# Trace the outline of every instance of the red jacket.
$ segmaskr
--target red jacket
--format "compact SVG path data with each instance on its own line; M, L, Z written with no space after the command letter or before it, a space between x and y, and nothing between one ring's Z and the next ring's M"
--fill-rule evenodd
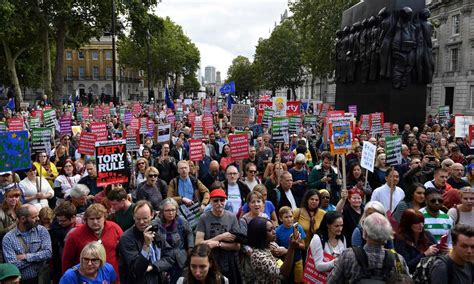
M62 273L76 264L80 263L80 254L83 248L89 243L93 241L98 241L98 238L92 230L88 226L84 224L71 231L66 238L62 259ZM111 221L105 221L104 228L101 236L101 240L106 252L106 262L112 264L117 275L119 275L119 262L116 250L117 245L120 238L123 233L122 229L115 223Z

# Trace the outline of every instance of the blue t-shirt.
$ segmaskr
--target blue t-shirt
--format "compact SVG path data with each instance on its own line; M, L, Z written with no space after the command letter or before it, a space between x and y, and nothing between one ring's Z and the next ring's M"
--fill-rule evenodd
M286 248L290 247L289 246L289 241L290 237L293 233L293 227L286 228L282 223L281 226L280 224L276 229L276 240L277 244ZM294 260L295 262L301 260L302 258L301 250L297 249L294 253ZM306 237L305 232L300 224L298 224L298 230L303 241Z
M319 207L326 212L336 211L336 206L333 206L335 205L329 203L327 208L325 208Z
M265 203L264 213L271 219L271 216L274 211L275 213L275 208L271 201L266 200ZM249 212L249 207L247 203L245 203L242 208L242 212L245 213Z
M80 284L84 283L91 284L109 284L113 283L116 279L116 273L112 265L107 262L105 265L99 268L97 276L95 279L91 279L84 276L79 273L79 271L75 272L73 268L68 269L65 273L60 280L60 284ZM74 266L79 270L80 264Z

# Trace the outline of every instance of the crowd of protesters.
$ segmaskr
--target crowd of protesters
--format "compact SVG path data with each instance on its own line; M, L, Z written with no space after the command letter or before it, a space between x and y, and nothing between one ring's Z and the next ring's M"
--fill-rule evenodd
M158 143L151 137L142 134L140 150L129 154L129 182L101 187L97 185L97 172L94 157L78 153L79 134L53 135L54 149L33 153L31 169L0 172L0 229L1 245L0 283L16 283L21 278L22 283L304 283L357 283L368 279L391 283L409 283L422 277L431 283L452 283L474 283L474 152L465 138L455 136L453 122L442 125L433 117L418 127L407 124L400 128L393 123L392 134L402 136L402 162L392 167L386 164L384 135L372 135L355 124L353 146L344 159L331 153L323 135L324 119L319 119L316 125L304 125L295 133L290 133L288 143L274 143L269 129L246 127L249 138L249 157L243 160L232 160L229 138L236 130L230 123L229 112L219 110L213 114L214 130L205 134L202 140L204 159L190 162L188 139L192 139L191 122L187 120L187 112L202 113L202 106L193 105L173 125L170 142ZM374 171L367 173L360 165L362 144L365 140L377 146ZM107 115L103 119L107 124L108 140L121 139L125 124L118 116ZM145 111L135 116L149 116L156 124L163 123L166 116L158 115L165 107L156 104L156 117ZM25 130L32 109L19 112L5 111L3 121L16 116L25 118ZM84 131L90 131L91 117L72 121ZM37 109L48 105L46 98ZM312 279L315 270L321 279Z

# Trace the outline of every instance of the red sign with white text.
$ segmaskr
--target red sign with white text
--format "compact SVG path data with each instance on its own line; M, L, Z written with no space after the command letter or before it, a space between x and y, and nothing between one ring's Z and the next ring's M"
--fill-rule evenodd
M8 127L9 131L21 131L23 130L24 122L23 118L10 118L12 119L8 119Z
M91 125L91 133L93 133L95 134L97 139L96 141L106 141L107 139L108 134L106 126L106 123L104 122L92 121L90 127Z
M188 139L189 145L189 154L190 158L188 158L192 161L199 161L203 159L204 155L204 150L202 144L202 140L200 139L190 139L189 141Z
M82 154L88 155L92 155L91 156L95 154L95 147L96 135L93 133L82 131L81 134L79 142L78 152Z
M229 141L231 152L231 156L233 161L240 160L242 160L249 157L249 148L248 135L246 134L232 134L234 135L229 135Z
M287 102L287 106L286 115L289 116L293 116L300 115L301 111L300 106L301 106L300 101L289 101Z

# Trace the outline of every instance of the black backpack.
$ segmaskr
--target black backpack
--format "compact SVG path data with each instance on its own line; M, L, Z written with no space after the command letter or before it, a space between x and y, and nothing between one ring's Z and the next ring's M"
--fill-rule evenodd
M358 263L361 268L361 273L358 278L354 280L354 283L367 284L385 284L390 278L393 268L395 268L395 262L396 262L394 253L389 253L386 249L382 268L369 268L368 262L368 258L363 248L357 247L352 247L353 250L356 257Z
M434 263L438 259L442 259L446 262L447 275L451 275L453 271L453 266L452 262L447 255L432 255L434 256L425 257L420 260L416 267L412 277L413 277L414 283L431 283L431 269Z

